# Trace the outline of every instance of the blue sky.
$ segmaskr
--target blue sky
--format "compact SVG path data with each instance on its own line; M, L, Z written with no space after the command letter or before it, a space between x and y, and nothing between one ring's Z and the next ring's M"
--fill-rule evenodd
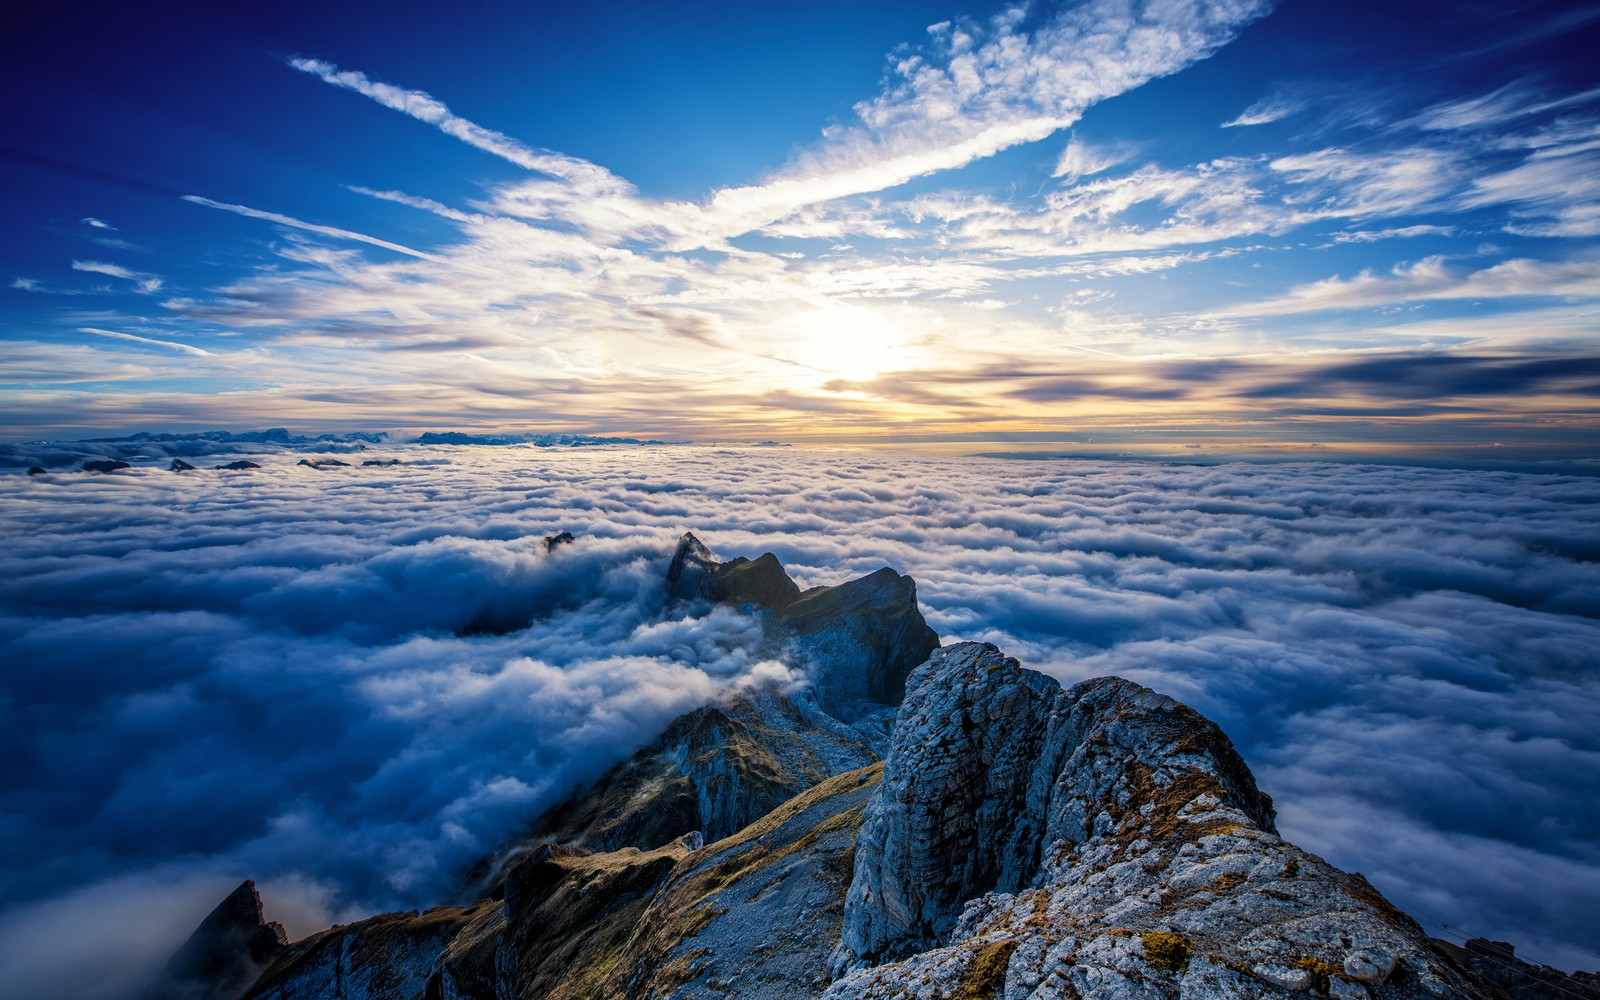
M1322 454L1459 461L1580 462L1595 458L1600 312L1600 6L1575 4L1094 1L1067 5L816 4L785 11L733 5L289 5L243 13L173 4L115 8L69 3L27 13L4 43L7 92L0 188L7 225L0 232L0 424L9 438L275 425L311 430L443 427L789 440L1007 441L1087 453Z

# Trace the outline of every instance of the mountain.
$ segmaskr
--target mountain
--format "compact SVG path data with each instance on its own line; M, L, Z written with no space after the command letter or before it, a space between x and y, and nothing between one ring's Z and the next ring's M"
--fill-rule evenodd
M983 642L940 647L916 606L914 582L888 569L839 586L800 591L772 555L722 562L691 534L682 537L664 576L671 608L728 603L761 620L762 655L780 655L806 678L793 688L764 687L680 717L653 743L545 815L473 872L463 904L374 917L290 943L248 987L220 975L209 997L524 1000L539 998L916 998L922 1000L1121 998L1276 998L1534 1000L1600 996L1600 979L1522 964L1509 945L1475 940L1462 949L1434 940L1358 874L1342 872L1279 836L1271 801L1219 727L1182 704L1125 680L1107 676L1066 688ZM243 939L197 933L216 968L246 968ZM261 928L260 912L226 925Z

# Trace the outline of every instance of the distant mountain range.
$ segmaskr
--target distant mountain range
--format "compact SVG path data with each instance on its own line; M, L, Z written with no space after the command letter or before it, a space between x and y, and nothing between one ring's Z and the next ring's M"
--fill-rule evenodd
M415 433L389 431L328 433L313 436L293 434L283 427L239 432L217 430L180 433L138 433L128 436L89 438L72 441L42 441L0 444L0 468L40 467L43 471L57 471L92 460L113 460L165 462L170 459L239 454L269 454L278 451L340 453L365 451L370 447L460 445L493 446L529 445L539 447L659 446L669 442L648 439L557 433L487 434L447 431Z
M152 1000L663 998L915 998L921 1000L1152 998L1474 998L1478 1000L1600 998L1600 978L1522 963L1509 944L1474 939L1462 947L1429 937L1360 875L1341 871L1278 836L1272 803L1219 727L1180 703L1118 677L1096 678L1068 689L983 642L942 646L919 612L914 581L888 568L846 584L800 591L772 554L724 562L686 533L662 582L678 608L724 603L760 619L756 655L781 657L798 672L794 685L763 684L674 720L658 739L542 817L464 875L461 900L425 911L384 914L289 942L247 880L206 918L147 995ZM515 630L517 621L483 622L486 630Z

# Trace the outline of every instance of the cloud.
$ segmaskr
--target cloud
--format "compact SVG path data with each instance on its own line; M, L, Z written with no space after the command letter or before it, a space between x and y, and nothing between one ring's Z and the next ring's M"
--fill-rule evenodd
M1487 94L1440 103L1425 110L1411 122L1423 130L1439 131L1472 130L1502 125L1511 121L1552 111L1592 103L1600 98L1600 88L1594 88L1553 99L1539 99L1525 82L1514 82Z
M118 228L105 221L94 217L85 217L80 220L81 224L94 228L104 230L114 231Z
M571 181L604 186L616 180L607 171L589 162L562 154L531 148L503 134L481 126L452 113L446 105L426 93L372 80L359 71L345 70L325 61L296 56L287 61L291 67L319 78L330 84L359 93L384 106L436 127L447 135L520 166Z
M1061 178L1068 184L1076 183L1082 177L1095 175L1128 160L1134 155L1134 151L1126 147L1091 147L1073 134L1061 154L1051 176Z
M1409 265L1397 265L1387 277L1365 271L1350 279L1331 278L1294 288L1286 296L1236 306L1221 315L1271 316L1339 309L1367 308L1418 301L1564 296L1594 298L1600 295L1600 272L1592 260L1582 258L1551 262L1516 258L1470 272L1449 267L1442 256L1433 256Z
M104 262L74 260L71 264L72 270L100 274L134 282L138 285L139 291L146 293L155 293L163 287L163 280L157 276L131 270L123 266Z
M250 476L174 475L147 465L118 477L0 477L16 531L0 561L0 657L32 668L10 674L0 716L0 822L11 850L0 868L6 968L74 995L114 997L129 979L99 980L106 968L152 969L228 887L247 876L263 881L269 912L303 935L324 921L447 897L461 869L524 819L651 736L673 715L777 667L749 657L750 621L724 610L690 617L663 608L660 581L675 533L691 527L725 556L775 551L803 586L837 583L890 564L915 576L928 618L946 639L987 639L1064 680L1117 672L1185 700L1220 721L1278 801L1286 834L1451 924L1570 966L1597 943L1585 915L1600 886L1592 832L1600 817L1592 648L1600 641L1600 478L1325 464L1218 466L897 456L886 452L686 447L617 450L372 446L407 465L310 473L264 444ZM1395 369L1352 362L1307 390L1423 392L1430 382L1597 377L1593 360L1529 372L1487 359ZM24 943L68 924L82 928L70 964ZM455 634L482 615L531 623L505 636ZM580 541L546 555L541 537L570 528ZM1238 387L1265 373L1217 369L1207 377Z
M1307 102L1302 98L1285 95L1273 95L1256 101L1232 120L1222 123L1220 127L1229 128L1261 125L1276 122L1292 116L1305 109Z
M110 338L162 347L197 356L212 357L213 353L194 346L93 327L80 327L79 332L87 333L102 337Z
M434 259L432 255L398 244L344 229L305 222L282 214L254 209L246 206L220 202L197 195L184 195L183 200L196 204L319 234L339 239L365 243L421 259Z
M648 236L675 250L722 246L723 241L784 219L812 205L895 187L921 176L961 167L1016 145L1040 140L1074 123L1087 107L1207 57L1269 8L1265 0L1230 0L1220 3L1094 0L1054 13L1030 32L1020 10L1002 13L986 24L937 25L927 48L900 59L884 92L855 106L856 124L825 129L823 139L760 183L714 191L703 205L645 201L630 184L590 162L532 147L456 115L429 94L379 82L319 59L291 58L290 66L432 125L451 136L522 167L556 178L560 183L528 182L499 193L498 210L538 220L558 215L579 221L594 235Z

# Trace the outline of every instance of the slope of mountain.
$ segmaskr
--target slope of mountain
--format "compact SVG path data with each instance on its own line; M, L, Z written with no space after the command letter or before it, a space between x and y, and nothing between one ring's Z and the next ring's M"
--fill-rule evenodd
M264 1000L534 1000L538 998L923 998L927 1000L1004 1000L1276 998L1534 1000L1600 996L1600 980L1521 964L1507 944L1471 941L1465 950L1434 941L1368 884L1281 839L1271 804L1222 730L1184 705L1117 677L1098 678L1067 689L984 643L940 647L916 608L914 583L888 569L837 587L799 591L772 555L723 563L685 534L666 574L672 601L732 603L763 620L763 655L781 655L807 678L792 690L767 687L678 718L658 740L532 825L529 834L479 867L470 905L384 915L322 932L288 946L243 995ZM236 997L246 988L218 978L209 996ZM227 964L226 943L205 960ZM256 910L238 926L263 927Z

